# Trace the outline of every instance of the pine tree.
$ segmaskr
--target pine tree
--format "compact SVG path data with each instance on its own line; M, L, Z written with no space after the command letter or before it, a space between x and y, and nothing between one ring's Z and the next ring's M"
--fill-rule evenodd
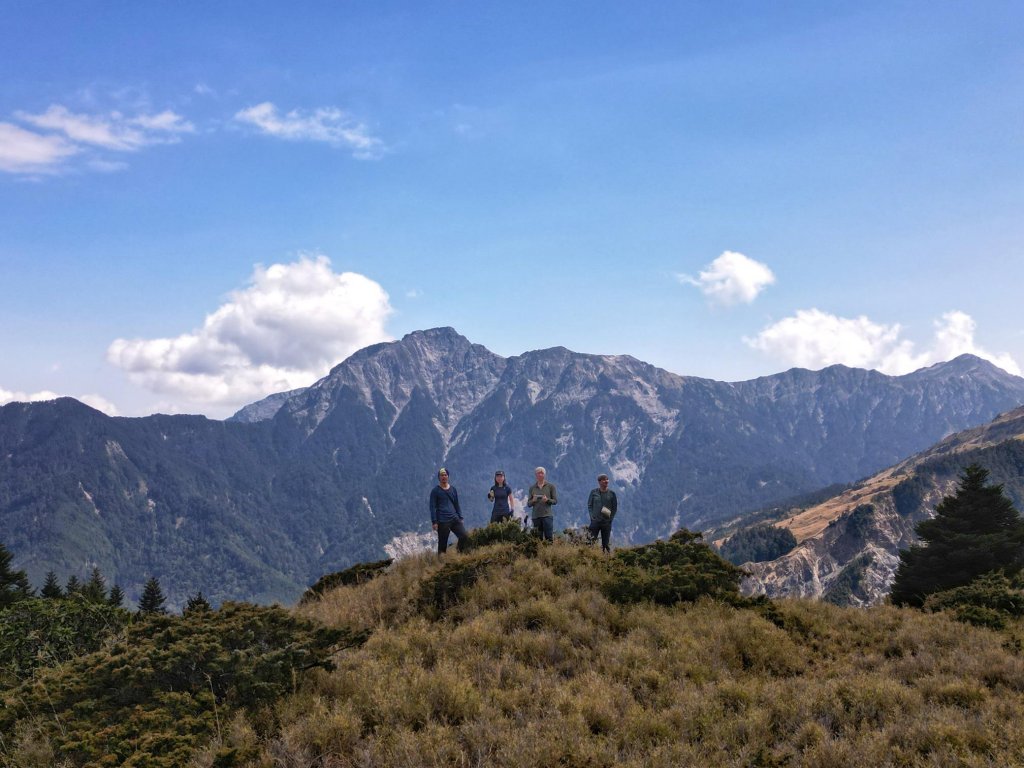
M159 582L155 577L151 577L145 584L139 604L139 612L144 614L149 613L153 613L162 614L166 613L165 602L165 597L160 586Z
M63 597L64 593L57 578L55 572L51 570L46 575L44 584L40 593L42 597L49 599L59 599Z
M198 591L195 595L189 597L186 604L183 614L186 615L194 612L211 611L212 607L203 595L202 591Z
M113 607L122 607L124 600L124 593L121 587L116 584L114 584L110 591L109 595L107 599L107 604Z
M92 571L91 576L82 589L82 595L89 601L95 603L102 603L106 602L107 596L106 582L98 567L94 567Z
M891 592L892 602L897 605L921 606L929 594L968 584L980 575L999 570L1012 573L1020 570L1024 560L1024 524L1009 498L1004 495L1002 485L987 485L988 471L976 464L966 468L954 495L945 497L936 509L936 517L917 524L916 531L922 543L900 552L900 561Z
M82 586L79 580L75 575L71 575L68 579L64 590L67 597L80 592L82 588Z
M13 556L1 542L0 545L0 609L33 595L33 591L24 570L14 570L12 566Z

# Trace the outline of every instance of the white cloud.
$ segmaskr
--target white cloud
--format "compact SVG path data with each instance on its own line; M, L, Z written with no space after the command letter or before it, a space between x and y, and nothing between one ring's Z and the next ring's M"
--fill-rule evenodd
M98 394L85 394L76 398L85 404L110 416L116 416L120 415L119 410L115 404Z
M221 307L207 316L201 328L172 338L115 340L108 349L108 361L128 372L131 379L153 391L217 409L238 406L276 392L309 385L358 348L389 339L384 325L392 311L388 295L377 282L353 272L335 273L327 256L302 256L297 262L255 268L248 286L232 293Z
M413 288L406 291L406 297L410 299L417 299L423 296L423 291L419 288Z
M180 134L195 132L194 126L180 115L168 110L155 114L140 114L130 117L116 111L105 114L90 115L73 113L64 106L54 104L41 114L15 113L18 119L37 128L63 133L68 139L80 145L89 145L117 151L135 151L147 145L180 142Z
M340 109L329 107L322 107L309 112L296 109L281 115L274 103L265 102L237 112L234 120L259 128L264 134L287 140L298 141L318 141L351 149L355 158L362 159L375 159L383 154L384 146L381 140L371 135L365 125L356 121Z
M775 276L767 265L752 259L739 252L725 251L700 272L697 279L683 273L676 276L681 283L696 286L712 302L725 306L741 303L750 303L768 286L775 282Z
M11 173L30 174L53 172L65 160L79 151L77 147L58 136L41 135L6 122L0 122L0 171Z
M891 375L900 375L934 363L951 359L962 354L972 354L990 361L1012 374L1021 375L1021 369L1009 354L992 354L975 343L976 323L968 314L958 311L947 312L934 323L935 335L926 351L917 352L913 341L903 338L903 328L898 324L877 323L864 316L844 318L815 309L802 310L763 329L756 337L743 339L748 345L795 366L815 369L835 364L874 369Z
M12 402L44 402L58 399L62 395L46 390L30 393L19 391L10 391L0 388L0 406ZM80 401L111 416L120 415L117 407L107 399L97 394L86 394L75 398Z

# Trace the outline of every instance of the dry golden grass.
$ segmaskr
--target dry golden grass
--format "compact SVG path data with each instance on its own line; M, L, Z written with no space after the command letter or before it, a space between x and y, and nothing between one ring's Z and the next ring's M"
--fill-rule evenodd
M250 766L569 766L1008 766L1024 762L1024 665L1013 630L1000 633L966 626L941 615L884 607L860 610L787 600L770 609L738 609L708 601L674 608L612 605L600 592L603 571L598 552L569 546L542 547L536 558L507 558L509 547L501 545L463 557L489 558L487 571L436 621L419 611L420 584L441 568L433 555L400 562L387 574L363 586L341 588L299 611L334 625L374 630L365 646L339 654L336 671L322 672L260 721L234 723L221 742L251 753ZM200 756L194 765L213 765Z

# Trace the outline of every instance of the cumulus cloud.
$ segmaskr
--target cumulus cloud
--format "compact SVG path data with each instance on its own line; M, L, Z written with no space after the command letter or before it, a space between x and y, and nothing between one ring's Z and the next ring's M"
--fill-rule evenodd
M310 111L294 110L281 114L272 102L264 102L237 112L235 116L236 121L257 127L264 134L291 141L317 141L350 149L357 159L372 159L380 157L384 150L383 142L370 134L369 129L341 110L333 107L323 107Z
M180 115L168 110L155 114L142 114L128 116L116 111L105 114L75 114L62 105L54 104L41 114L34 114L18 111L15 116L21 121L37 128L63 133L72 142L118 151L135 151L147 145L179 142L181 133L194 133L195 127Z
M48 390L44 390L32 393L20 391L10 391L0 387L0 406L12 402L44 402L58 399L61 395ZM111 416L119 415L118 409L112 402L97 394L85 394L75 398L80 401Z
M892 375L900 375L934 363L951 359L962 354L972 354L992 362L1010 373L1021 375L1021 369L1009 354L992 354L975 343L976 322L967 314L960 311L947 312L934 322L934 335L927 349L917 351L915 343L904 337L902 325L877 323L864 316L844 318L815 309L802 310L765 328L756 337L743 339L747 344L775 358L796 366L814 369L836 364L873 369Z
M21 174L35 174L52 172L67 159L79 151L77 147L59 136L42 135L5 122L0 122L0 171Z
M676 276L681 283L697 287L711 302L724 306L753 302L764 289L775 282L775 276L767 265L750 258L739 252L725 251L694 278L684 273Z
M377 282L354 272L335 273L327 256L304 256L294 263L256 267L247 287L230 294L226 303L207 316L199 329L171 338L115 340L108 349L108 360L128 373L132 380L155 392L171 395L200 406L235 407L273 393L309 385L358 348L389 339L384 325L392 311L388 295Z

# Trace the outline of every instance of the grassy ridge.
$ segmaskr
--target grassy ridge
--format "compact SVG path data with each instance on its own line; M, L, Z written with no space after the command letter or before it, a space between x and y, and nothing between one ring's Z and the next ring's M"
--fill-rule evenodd
M610 766L707 765L737 766L1016 765L1024 749L1024 665L1014 633L971 628L941 615L885 607L857 610L797 601L743 608L707 600L667 607L648 604L616 605L605 595L610 572L598 552L570 546L541 547L534 557L517 556L514 545L500 544L448 562L485 564L480 574L441 615L424 616L423 589L445 568L429 555L400 562L390 572L366 584L341 588L298 610L305 617L346 629L373 632L365 646L341 653L336 671L316 673L312 684L277 705L277 734L262 742L253 727L238 728L239 748L260 754L251 765L355 766L366 765Z
M1019 764L1024 751L1024 664L1019 618L996 630L960 624L950 614L884 607L861 610L800 601L744 600L733 589L738 571L689 534L608 557L565 541L548 547L511 529L486 528L476 536L481 545L468 554L426 555L364 568L334 580L342 586L314 591L292 611L241 606L179 618L161 617L131 626L98 651L41 671L7 693L0 723L0 765L24 768L91 765L340 768L362 766L829 766L998 766ZM270 642L259 631L271 619L276 629ZM149 688L142 695L136 681L141 673ZM716 595L691 601L695 589ZM312 664L295 655L315 650ZM89 725L100 716L105 730Z

